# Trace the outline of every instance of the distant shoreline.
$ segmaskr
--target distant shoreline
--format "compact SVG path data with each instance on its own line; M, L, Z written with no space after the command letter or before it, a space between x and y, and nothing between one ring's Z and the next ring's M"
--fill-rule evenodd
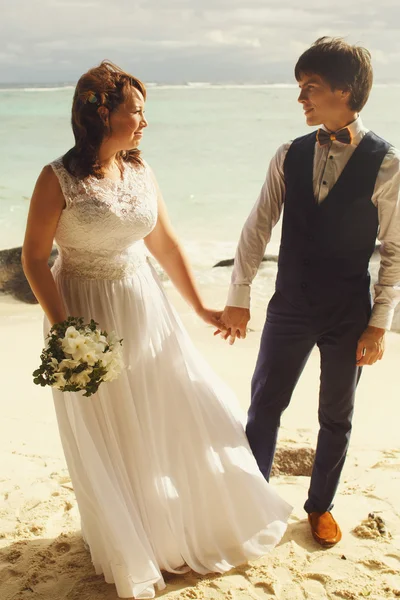
M247 89L292 89L298 87L296 83L286 83L282 82L268 83L239 83L229 82L225 83L197 82L186 82L174 84L169 83L145 82L146 88L167 89L192 89L196 90L205 89L236 89L240 88ZM70 82L66 83L59 83L55 82L49 83L0 83L0 92L55 92L63 90L75 89L75 84ZM400 83L392 82L394 83L375 83L373 87L378 88L400 87Z

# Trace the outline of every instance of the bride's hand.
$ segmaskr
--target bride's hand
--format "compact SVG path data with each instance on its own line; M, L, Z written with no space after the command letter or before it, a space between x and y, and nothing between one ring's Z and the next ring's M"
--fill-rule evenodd
M225 327L220 319L223 311L217 311L205 308L201 308L197 313L202 320L208 324L213 326L222 331L226 331Z

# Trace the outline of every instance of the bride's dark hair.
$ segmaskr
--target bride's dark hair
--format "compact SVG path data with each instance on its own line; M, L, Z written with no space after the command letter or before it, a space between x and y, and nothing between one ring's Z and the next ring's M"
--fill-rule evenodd
M63 156L63 163L68 172L77 177L82 178L92 175L100 178L104 176L98 160L98 151L103 140L110 132L98 113L99 106L105 106L111 113L127 100L132 88L138 89L146 100L146 90L144 84L138 79L127 73L111 62L105 60L98 66L91 69L80 77L76 87L73 100L71 122L76 145ZM143 164L140 155L140 151L136 149L120 152L117 158L130 163Z

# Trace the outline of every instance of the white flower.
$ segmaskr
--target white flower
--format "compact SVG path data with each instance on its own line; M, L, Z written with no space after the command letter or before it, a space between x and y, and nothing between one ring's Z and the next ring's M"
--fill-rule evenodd
M85 356L93 350L91 344L86 342L88 341L82 336L82 337L78 339L78 341L75 346L75 348L73 348L71 353L74 360L82 362L83 361Z
M91 336L85 336L86 340L86 343L88 347L92 349L96 348L98 344L96 340Z
M102 380L106 382L115 380L119 375L120 373L121 372L116 369L110 368L102 378Z
M107 367L107 372L109 372L113 374L114 378L118 376L121 372L124 365L123 364L122 360L119 359L114 357L110 364Z
M107 338L103 335L99 329L94 330L96 331L90 331L89 335L94 342L102 344L105 347L107 344Z
M106 346L106 344L100 343L95 343L93 346L92 351L94 351L95 352L98 359L99 359L103 356Z
M52 357L50 361L50 365L53 370L59 369L58 368L58 360L56 358Z
M90 375L91 371L87 370L80 373L75 373L71 375L70 379L70 383L78 385L80 388L84 388L90 380Z
M70 359L64 359L60 362L59 366L59 370L62 371L68 369L75 369L80 364L79 361L77 361Z
M74 360L79 360L79 356L74 356L74 353L78 355L83 352L81 351L85 345L85 336L80 335L76 337L68 337L70 338L65 337L62 341L62 347L65 353L73 356Z
M101 363L104 368L106 369L113 359L113 355L112 351L106 351L108 352L104 352L100 358Z
M63 373L57 372L58 373L54 373L54 380L52 384L52 386L56 388L57 389L63 388L67 383Z
M80 336L80 332L73 326L69 326L71 327L68 327L65 333L65 339L74 339Z
M111 346L115 346L120 345L120 339L117 335L115 331L110 332L107 337L109 345Z
M93 366L98 362L99 358L96 353L92 350L91 350L81 357L82 362L86 362L88 365Z
M101 363L107 370L119 368L122 369L123 363L121 347L117 345L117 347L111 349L104 353L101 358Z

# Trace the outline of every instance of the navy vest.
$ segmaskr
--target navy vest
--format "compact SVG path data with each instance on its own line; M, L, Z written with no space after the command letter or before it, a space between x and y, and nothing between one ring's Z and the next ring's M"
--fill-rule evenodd
M287 153L284 164L284 174L286 190L276 287L288 300L298 304L314 305L335 303L341 299L346 301L350 295L368 292L370 280L368 269L369 261L374 249L379 225L377 209L371 201L379 169L384 158L391 145L371 132L366 134L348 161L335 185L320 205L314 197L313 184L313 166L316 137L316 132L294 140Z

